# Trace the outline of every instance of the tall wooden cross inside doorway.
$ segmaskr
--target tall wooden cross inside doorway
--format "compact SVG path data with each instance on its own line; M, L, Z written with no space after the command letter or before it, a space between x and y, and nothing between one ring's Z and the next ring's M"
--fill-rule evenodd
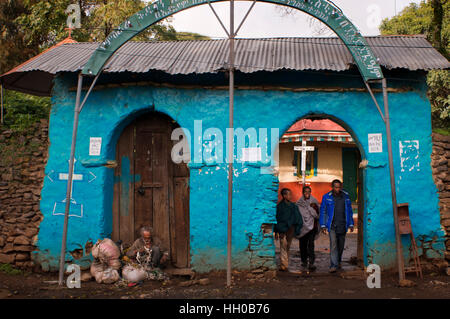
M305 186L306 180L306 164L307 152L310 151L314 151L316 147L312 146L307 146L305 140L302 140L302 146L294 146L294 151L300 151L301 153L301 161L302 181L302 185Z

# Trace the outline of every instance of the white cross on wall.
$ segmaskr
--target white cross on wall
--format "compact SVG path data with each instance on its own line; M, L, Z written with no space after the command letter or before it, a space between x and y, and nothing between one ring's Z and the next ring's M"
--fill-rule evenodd
M300 151L301 153L301 161L302 181L304 187L306 180L306 162L307 152L310 151L314 151L316 147L312 146L307 146L305 140L302 141L302 146L294 146L294 151Z
M83 181L83 175L81 174L75 174L75 172L73 174L71 189L70 199L72 200L73 186L73 182L76 181ZM60 173L59 176L59 180L68 180L69 176L69 174L67 173ZM76 159L74 159L74 171L75 171L75 167ZM69 161L69 166L70 164L70 159ZM70 167L69 168L70 170Z

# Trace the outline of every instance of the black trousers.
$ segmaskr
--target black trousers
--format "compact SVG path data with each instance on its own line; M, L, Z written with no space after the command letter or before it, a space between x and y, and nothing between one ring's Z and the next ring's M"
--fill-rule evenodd
M314 264L315 260L315 252L314 241L316 233L316 229L314 229L309 232L299 239L300 254L302 263L307 263L309 259L310 265Z

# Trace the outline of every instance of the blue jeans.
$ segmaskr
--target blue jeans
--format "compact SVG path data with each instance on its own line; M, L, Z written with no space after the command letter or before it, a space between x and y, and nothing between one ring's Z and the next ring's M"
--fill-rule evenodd
M330 239L330 268L338 268L340 265L345 244L345 238L346 234L345 233L341 234L335 232L335 230L331 229L329 233Z

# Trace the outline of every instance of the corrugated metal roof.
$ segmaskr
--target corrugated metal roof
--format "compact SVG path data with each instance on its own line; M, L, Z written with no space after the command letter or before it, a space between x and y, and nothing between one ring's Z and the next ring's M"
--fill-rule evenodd
M236 56L235 61L237 70L246 73L261 71L273 71L285 69L292 70L319 70L342 71L348 70L354 63L351 55L341 40L337 38L270 38L266 39L236 39ZM153 70L157 70L172 74L192 74L215 73L224 68L228 60L228 40L198 40L196 41L161 42L129 42L119 49L106 66L105 72L126 72L145 73ZM414 71L418 70L445 69L450 68L450 63L422 36L378 36L366 38L382 66L387 69L394 69L399 68ZM38 56L17 68L11 73L3 75L1 80L8 87L13 87L12 82L20 77L29 79L31 75L26 73L38 71L54 74L61 72L75 72L81 70L91 55L98 48L98 43L75 43L60 45ZM20 90L20 85L16 83Z

